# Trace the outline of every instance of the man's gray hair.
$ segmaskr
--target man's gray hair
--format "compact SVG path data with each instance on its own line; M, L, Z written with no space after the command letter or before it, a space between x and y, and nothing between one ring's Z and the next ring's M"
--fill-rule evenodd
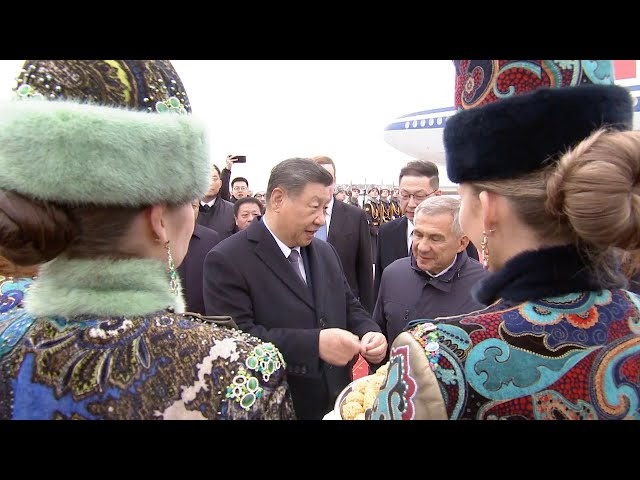
M433 196L427 198L419 204L415 211L414 216L423 215L433 216L447 213L452 216L453 220L451 228L452 233L458 238L462 237L464 234L459 222L460 200L456 198L448 196Z
M333 177L325 168L308 158L300 158L296 157L282 161L271 170L266 193L266 200L268 206L272 192L276 187L280 187L292 197L296 197L309 183L319 183L328 187L333 184Z

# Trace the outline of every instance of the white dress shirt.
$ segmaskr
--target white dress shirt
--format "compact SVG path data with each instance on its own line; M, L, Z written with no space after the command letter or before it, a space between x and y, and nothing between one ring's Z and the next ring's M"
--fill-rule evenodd
M334 205L335 199L336 198L332 196L332 197L325 211L325 221L326 225L327 237L328 239L332 210Z
M430 272L426 271L424 272L426 273L433 278L436 278L444 274L452 268L456 262L458 253L454 258L452 263L445 269L438 274L436 275L431 274Z
M411 253L412 242L413 236L413 232L415 227L412 221L411 220L407 218L408 222L407 223L407 241L408 255L412 254Z
M208 206L209 208L213 206L217 198L218 197L214 197L210 202L204 202L200 201L200 204L203 206Z

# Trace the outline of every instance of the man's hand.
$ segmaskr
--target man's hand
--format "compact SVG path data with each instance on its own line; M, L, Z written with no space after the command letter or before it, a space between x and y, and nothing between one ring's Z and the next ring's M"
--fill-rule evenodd
M234 155L227 155L226 162L226 168L230 171L232 167L232 165L237 159L238 158Z
M371 364L378 364L384 359L387 349L387 341L383 334L379 332L367 332L362 338L360 342L360 350L359 352L365 360Z
M341 366L345 366L354 356L358 354L361 348L360 342L357 336L345 330L337 328L329 328L320 331L319 340L319 355L322 360L332 365Z

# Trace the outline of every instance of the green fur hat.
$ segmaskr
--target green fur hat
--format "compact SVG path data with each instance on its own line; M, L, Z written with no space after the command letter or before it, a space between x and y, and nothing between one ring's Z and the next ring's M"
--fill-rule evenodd
M106 206L140 206L162 203L181 204L205 195L210 182L210 168L206 130L203 124L192 117L187 95L177 74L169 61L80 60L46 61L26 61L18 81L17 99L0 103L0 188L16 192L32 198L73 206L87 204Z

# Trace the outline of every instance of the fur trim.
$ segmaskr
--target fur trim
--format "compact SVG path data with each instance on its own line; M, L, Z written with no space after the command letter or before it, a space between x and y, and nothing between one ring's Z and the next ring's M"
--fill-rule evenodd
M59 316L71 318L83 315L115 316L144 315L172 307L176 313L184 312L184 301L182 295L174 296L171 291L166 266L161 261L150 259L120 260L82 260L59 257L41 266L39 275L26 295L24 303L27 312L34 316Z
M208 148L205 127L191 116L169 113L152 113L66 101L51 101L31 99L0 102L0 188L17 192L32 198L70 205L94 204L108 206L140 206L166 202L178 204L202 197L208 189L211 169L208 157Z
M575 246L556 246L542 249L522 252L508 260L502 269L491 274L474 285L471 292L474 299L488 306L499 299L516 302L531 301L573 293L588 291L597 291L608 287L596 278L589 266L582 258Z
M447 121L444 131L447 173L451 181L458 183L471 181L504 179L511 178L540 169L549 161L587 137L601 126L607 125L617 130L631 130L633 113L631 96L626 88L613 85L585 85L565 88L542 88L534 92L500 100L486 105L457 113Z

